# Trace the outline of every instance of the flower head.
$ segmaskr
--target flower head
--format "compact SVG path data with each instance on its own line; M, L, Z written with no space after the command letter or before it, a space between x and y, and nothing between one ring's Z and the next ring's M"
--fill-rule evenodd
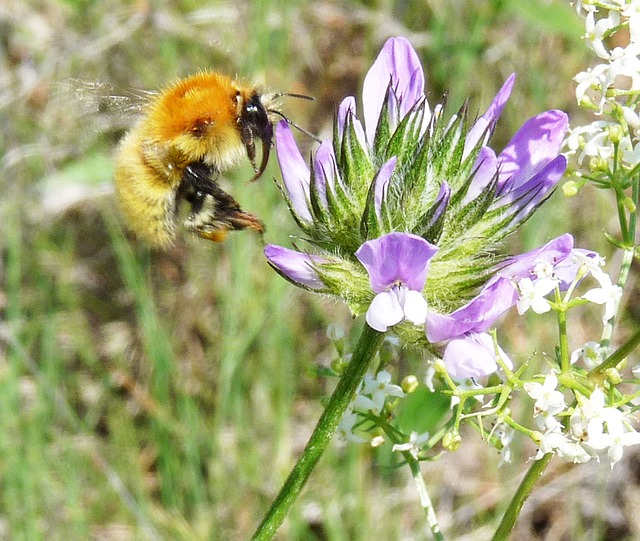
M425 95L424 73L418 55L406 38L389 38L364 79L361 111L357 111L356 98L349 96L338 106L332 138L322 142L310 161L303 158L285 121L276 125L276 151L283 178L281 188L292 213L310 246L306 254L267 246L265 253L272 266L295 284L343 298L355 315L366 313L367 324L382 332L391 328L404 338L423 345L452 343L447 359L460 347L467 357L482 348L481 363L449 362L462 377L496 371L495 349L482 334L507 310L515 304L519 294L514 283L531 275L541 256L554 265L571 251L572 239L566 235L540 249L540 253L508 258L495 255L498 244L537 209L551 192L566 168L566 159L558 154L567 128L567 115L557 110L546 111L526 121L503 150L496 153L488 144L516 81L510 75L484 114L470 123L466 106L447 119L444 104L430 105Z

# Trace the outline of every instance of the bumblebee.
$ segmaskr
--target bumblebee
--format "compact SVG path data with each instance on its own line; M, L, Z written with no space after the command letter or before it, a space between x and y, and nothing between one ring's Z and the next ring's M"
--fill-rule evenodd
M192 206L184 224L187 229L206 239L221 242L230 230L251 229L263 234L265 225L255 216L243 211L235 199L220 188L217 182L220 173L235 164L246 154L253 166L256 180L264 171L268 162L273 136L274 115L284 116L273 108L273 100L283 94L263 94L257 88L245 86L227 76L211 72L204 72L179 80L152 98L144 110L142 118L125 136L118 149L115 170L115 185L120 208L131 230L151 246L162 248L169 246L176 238L179 202L186 201ZM262 155L259 165L256 160L256 144L261 145Z

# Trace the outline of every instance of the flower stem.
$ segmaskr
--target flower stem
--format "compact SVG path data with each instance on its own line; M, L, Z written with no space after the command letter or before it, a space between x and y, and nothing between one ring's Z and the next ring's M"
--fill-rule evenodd
M438 524L436 514L425 484L421 471L419 462L413 458L409 452L404 452L403 454L411 470L413 479L419 496L421 505L426 513L427 521L433 535L433 539L436 541L444 541L444 537Z
M317 463L328 445L340 422L346 409L353 398L374 356L377 352L385 334L375 331L365 324L351 359L342 376L312 434L301 456L289 475L284 485L274 501L254 535L252 539L262 541L272 539L283 522L290 508L302 490Z
M631 266L633 262L634 254L634 248L629 248L623 251L623 258L617 283L623 290L626 284ZM610 346L613 333L615 320L621 302L619 299L614 310L614 317L607 322L604 327L601 339L601 344L604 350L608 353Z
M538 460L534 461L525 476L522 480L501 521L491 541L503 541L508 540L525 501L531 493L536 483L553 456L553 453L547 453Z

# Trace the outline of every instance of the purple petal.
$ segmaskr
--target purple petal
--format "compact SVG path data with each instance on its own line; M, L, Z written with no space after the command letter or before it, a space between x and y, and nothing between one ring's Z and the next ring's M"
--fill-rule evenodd
M513 222L520 222L527 218L555 186L565 172L567 165L567 159L563 156L558 156L549 163L538 173L524 183L499 197L492 204L490 209L494 209L504 207L509 207L508 212L514 216Z
M327 199L326 192L327 188L333 192L335 185L337 174L337 166L333 146L330 140L324 140L317 149L314 161L314 170L316 187L320 198L326 207L327 205Z
M374 205L376 214L379 220L381 218L381 212L382 204L386 197L387 192L390 179L396 165L397 157L394 156L382 165L382 166L378 172L374 181Z
M285 187L288 193L292 206L299 217L307 221L312 221L312 217L308 206L309 192L310 172L296 144L288 124L283 120L278 123L276 127L276 152L282 175Z
M466 138L463 154L463 159L466 158L482 137L490 135L503 111L504 107L510 96L515 82L515 74L510 75L496 95L486 112L477 120L469 131Z
M325 285L321 280L314 269L314 264L326 262L324 258L302 253L276 245L270 244L264 248L264 253L269 263L278 271L294 282L304 287L312 289L326 289Z
M342 139L344 132L345 125L347 120L347 116L356 117L356 104L355 97L351 96L348 96L343 99L338 108L337 115L337 121L338 131L340 139Z
M446 346L443 357L443 361L449 374L455 379L475 378L489 375L498 369L494 345L491 336L485 333L471 334L451 340ZM508 365L513 363L500 351L502 360Z
M401 103L400 112L402 116L419 100L424 97L424 75L420 61L415 51L407 39L403 37L398 37L387 40L376 60L368 72L364 80L362 97L364 110L364 116L367 138L370 144L373 142L385 94L390 83Z
M436 207L433 215L430 221L426 224L424 229L427 230L440 218L447 208L449 203L451 193L451 189L446 181L443 181L440 188L435 201L433 205Z
M502 277L505 277L517 282L523 278L527 277L531 278L534 267L541 262L547 262L554 266L568 257L572 251L574 239L570 234L565 234L554 239L543 246L520 255L511 257L507 260L506 265L501 268L496 276L489 283Z
M462 202L463 206L476 199L481 194L494 178L497 172L497 159L494 151L490 148L485 146L480 149L474 168L475 172L467 193Z
M369 275L373 291L379 294L398 282L412 290L421 291L425 284L430 260L439 249L422 238L416 235L405 233L390 233L379 238L364 243L357 251L355 255L365 267Z
M558 110L549 110L530 119L521 127L498 157L499 177L498 195L512 191L525 183L558 156L567 129L568 119L566 114Z
M479 294L465 305L448 315L437 314L432 312L428 314L426 324L426 336L431 343L435 343L461 336L470 332L482 332L492 327L496 320L515 304L518 295L515 287L508 278L499 277L484 287Z
M493 202L490 208L496 208L510 205L509 213L513 215L512 223L518 223L528 218L531 214L547 195L556 185L561 178L567 168L567 159L563 156L559 156L550 163L539 173L518 188Z
M367 148L364 130L360 121L356 115L356 109L355 98L351 96L347 96L341 103L338 108L337 117L338 132L340 140L342 140L347 120L351 123L355 131L358 140L362 148Z

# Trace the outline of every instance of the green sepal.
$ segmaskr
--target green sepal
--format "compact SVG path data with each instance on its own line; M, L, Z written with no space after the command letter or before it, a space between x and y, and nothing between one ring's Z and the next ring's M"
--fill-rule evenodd
M350 116L348 116L345 123L340 155L340 160L338 164L341 171L343 180L351 192L356 201L360 202L363 207L370 180L373 174L373 167L370 161L367 150L362 147ZM355 201L351 200L349 204L353 205Z

